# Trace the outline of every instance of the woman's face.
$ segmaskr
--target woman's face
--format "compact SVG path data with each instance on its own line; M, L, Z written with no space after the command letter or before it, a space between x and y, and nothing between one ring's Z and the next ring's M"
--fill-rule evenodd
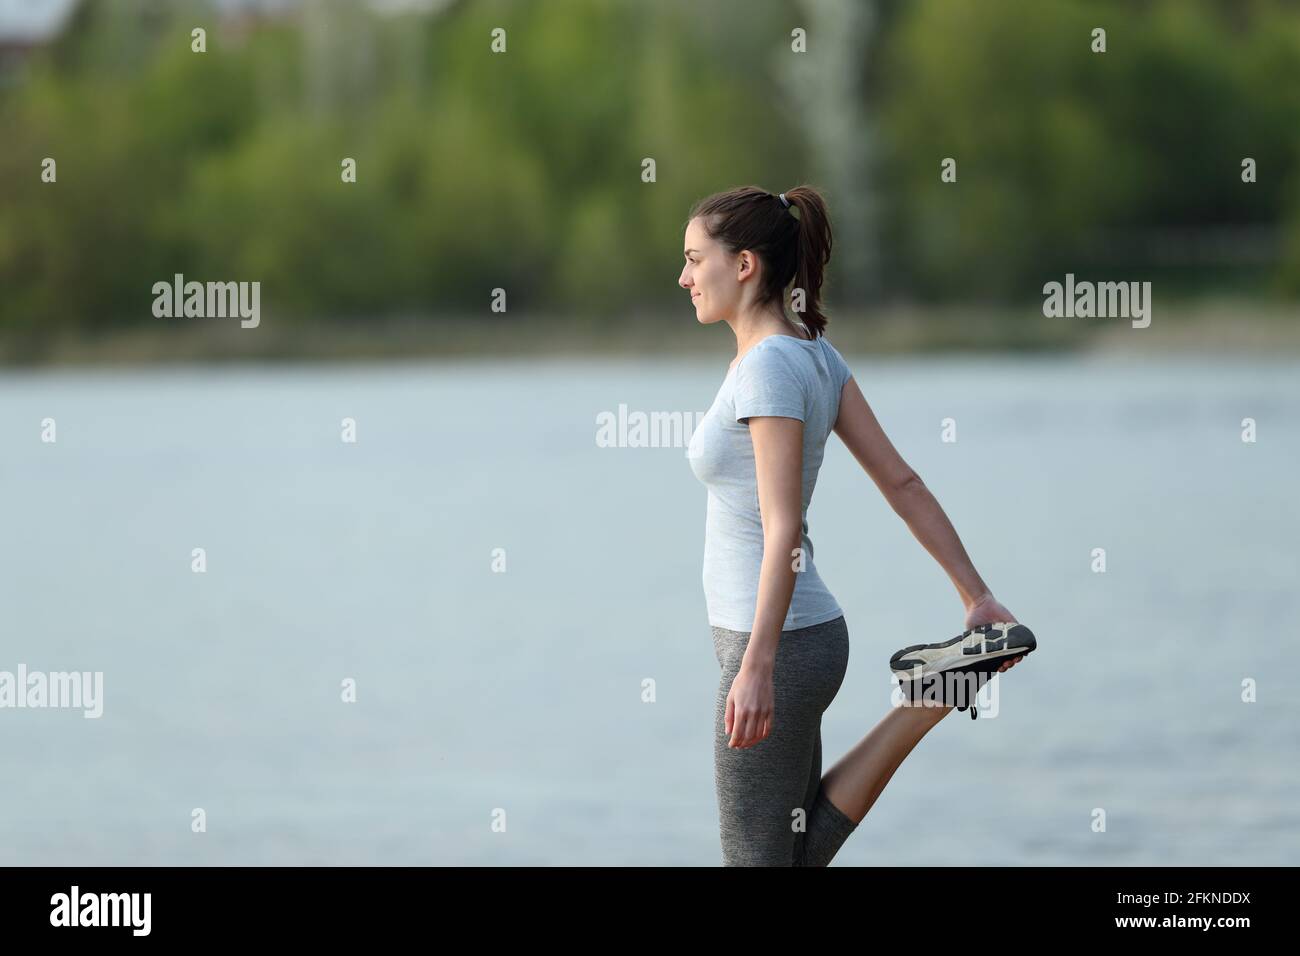
M754 264L752 255L747 253L733 256L707 235L701 219L696 218L689 221L685 234L684 246L685 262L678 284L690 292L698 321L702 324L709 324L734 315L739 311L743 288L742 280L752 276Z

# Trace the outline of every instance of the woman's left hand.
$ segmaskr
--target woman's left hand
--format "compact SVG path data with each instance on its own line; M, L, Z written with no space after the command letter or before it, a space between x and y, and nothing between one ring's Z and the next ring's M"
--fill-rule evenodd
M725 706L724 726L726 733L731 734L728 746L738 748L748 747L760 742L769 735L774 709L774 693L772 672L751 670L742 665L732 683Z
M981 600L971 606L966 615L964 628L968 630L981 625L991 623L1018 623L1010 611L989 593L984 596Z
M965 621L965 629L969 630L983 624L994 623L1018 623L1016 619L1007 608L998 601L989 593L968 610ZM1023 659L1023 654L1004 662L996 669L1000 672L1005 671Z

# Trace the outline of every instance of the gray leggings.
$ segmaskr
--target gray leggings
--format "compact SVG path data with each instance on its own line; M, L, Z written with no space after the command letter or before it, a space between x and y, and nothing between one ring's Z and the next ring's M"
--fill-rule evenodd
M848 629L843 615L831 621L781 633L774 666L774 713L769 735L757 744L739 749L729 747L725 724L726 699L740 667L750 634L712 626L715 651L721 670L715 713L715 774L719 811L723 866L826 866L857 825L826 798L821 786L821 716L836 695L846 673L849 651Z

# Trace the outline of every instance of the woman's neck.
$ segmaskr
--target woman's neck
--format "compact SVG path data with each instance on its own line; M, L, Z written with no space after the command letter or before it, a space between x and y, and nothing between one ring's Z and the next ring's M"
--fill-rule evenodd
M790 335L807 341L812 337L804 330L791 321L781 312L766 310L759 313L742 314L733 320L728 320L737 339L737 355L746 351L760 340L772 334Z

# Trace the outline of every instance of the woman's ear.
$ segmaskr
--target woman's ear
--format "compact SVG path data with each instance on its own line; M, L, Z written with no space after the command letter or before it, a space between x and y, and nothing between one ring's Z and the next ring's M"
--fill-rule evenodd
M756 264L754 254L747 250L742 250L738 255L738 278L743 278L755 269Z

